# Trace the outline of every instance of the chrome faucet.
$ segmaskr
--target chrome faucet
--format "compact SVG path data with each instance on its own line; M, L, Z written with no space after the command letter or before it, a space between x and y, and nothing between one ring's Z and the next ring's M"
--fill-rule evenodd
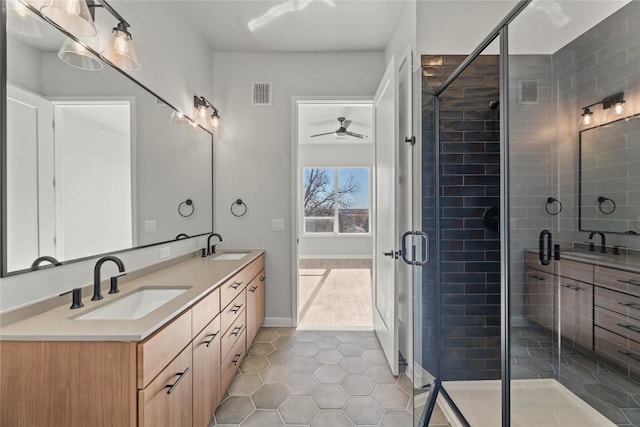
M114 262L117 266L120 273L125 273L125 268L124 264L117 256L104 256L97 261L94 270L94 294L91 299L92 301L104 299L101 293L101 268L104 263L108 261Z
M211 245L211 239L212 237L216 237L219 239L219 243L223 241L222 237L217 233L212 233L208 236L207 243L207 255L211 255L216 253L216 245Z
M51 256L41 256L36 259L31 265L31 270L35 270L39 269L41 263L46 262L48 262L56 266L58 266L62 265L57 259Z
M592 231L589 235L588 240L592 240L595 235L600 235L601 239L601 242L600 253L606 254L607 253L606 248L606 242L605 233L601 232Z

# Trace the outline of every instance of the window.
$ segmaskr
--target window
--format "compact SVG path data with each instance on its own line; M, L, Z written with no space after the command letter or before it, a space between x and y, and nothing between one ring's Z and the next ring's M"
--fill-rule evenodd
M370 189L369 168L304 168L303 204L304 212L303 226L306 233L366 234L370 232Z

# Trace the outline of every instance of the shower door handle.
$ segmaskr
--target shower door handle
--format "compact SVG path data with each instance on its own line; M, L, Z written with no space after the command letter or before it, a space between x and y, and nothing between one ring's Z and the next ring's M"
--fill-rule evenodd
M545 229L540 233L539 238L539 260L541 265L545 266L550 264L553 257L553 252L552 235L549 231Z
M409 265L424 265L429 263L430 240L428 234L421 231L407 231L401 235L401 247L402 245L401 254L402 260ZM417 252L415 244L411 243L411 260L407 256L409 252L407 249L407 237L420 236L422 243L422 256L420 260L416 260L416 252Z

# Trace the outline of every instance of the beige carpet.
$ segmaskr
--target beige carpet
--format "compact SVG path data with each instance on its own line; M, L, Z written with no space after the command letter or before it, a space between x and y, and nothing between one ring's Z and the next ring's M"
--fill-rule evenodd
M298 326L306 329L313 328L368 328L372 327L372 261L356 259L300 259L299 264L299 277Z

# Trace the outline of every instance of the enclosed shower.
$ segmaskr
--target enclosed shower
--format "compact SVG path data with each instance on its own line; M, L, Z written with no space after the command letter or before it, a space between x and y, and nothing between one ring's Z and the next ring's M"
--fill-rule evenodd
M416 227L429 236L429 264L414 267L415 350L414 384L416 388L416 425L428 425L434 409L442 410L452 426L640 426L640 139L640 0L628 1L521 1L470 55L427 54L422 56L422 119L420 219Z

